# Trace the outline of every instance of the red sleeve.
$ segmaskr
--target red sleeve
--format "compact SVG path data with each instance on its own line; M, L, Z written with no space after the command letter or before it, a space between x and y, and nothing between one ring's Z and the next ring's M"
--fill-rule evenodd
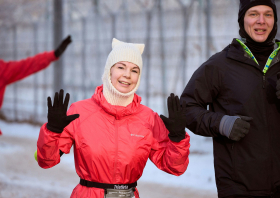
M39 166L46 169L46 168L50 168L54 166L60 162L59 145L59 138L61 134L59 133L57 133L47 130L46 123L41 127L39 137L37 143L37 158Z
M155 120L153 130L153 138L154 138L151 152L149 157L152 162L160 169L168 173L178 176L184 173L188 167L189 161L189 157L188 159L189 154L190 140L190 136L186 133L185 139L177 143L170 140L168 136L169 133L160 117L155 113Z
M60 154L59 150L60 150L65 153L69 153L74 141L73 135L75 126L78 119L77 119L73 121L69 124L69 125L65 127L62 133L56 133L48 130L45 123L42 127L41 126L39 137L37 143L37 158L39 166L43 168L50 168L56 165L60 162ZM70 115L74 114L75 108L71 105L66 115Z
M6 85L10 84L14 82L22 79L45 68L53 61L57 60L57 59L54 54L54 51L49 51L51 52L46 52L38 54L32 57L29 57L25 59L17 61L11 61L7 62L1 61L1 68L4 68L3 69L0 75L1 77L1 81Z
M60 137L59 142L59 148L62 152L67 154L69 153L72 146L74 142L74 134L76 131L78 124L79 126L80 120L79 118L78 118L73 121L67 126L64 128L63 132ZM72 104L69 109L67 113L67 115L79 114L74 104ZM81 115L80 116L81 118Z

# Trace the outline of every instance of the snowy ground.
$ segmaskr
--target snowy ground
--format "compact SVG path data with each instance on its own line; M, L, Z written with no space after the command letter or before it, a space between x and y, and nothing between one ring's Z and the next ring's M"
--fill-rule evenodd
M46 197L69 197L74 187L78 183L79 179L75 172L74 163L73 152L62 157L61 164L51 169L45 170L38 167L33 157L39 132L39 127L27 124L9 123L0 120L0 128L4 134L0 138L0 192L0 198L13 197L29 197L32 190L32 197L37 197L36 189L41 189L40 192L48 192ZM195 135L190 131L191 140L190 155L189 157L190 161L188 169L182 176L178 177L167 174L159 170L149 161L146 166L143 175L139 181L139 189L141 198L146 197L157 197L157 193L162 193L159 197L174 197L170 193L176 189L176 197L212 198L217 197L216 191L213 162L213 152L211 139ZM12 186L17 186L20 192L26 196L20 195L18 191L11 195L7 191L14 191ZM19 160L22 157L27 160L24 163ZM70 178L65 178L66 174Z

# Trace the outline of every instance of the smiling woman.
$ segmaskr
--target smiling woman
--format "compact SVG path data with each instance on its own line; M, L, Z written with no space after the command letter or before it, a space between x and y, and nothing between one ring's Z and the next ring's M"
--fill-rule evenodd
M49 98L48 123L42 126L37 145L37 154L38 164L43 168L51 168L60 162L60 155L70 152L70 148L74 145L75 161L76 172L80 178L80 182L72 192L71 198L89 197L94 198L118 198L122 197L133 198L140 198L136 187L137 181L141 176L149 158L159 169L176 176L183 174L188 167L189 159L189 136L185 131L185 121L178 131L168 131L159 115L147 107L141 104L141 97L135 93L139 86L142 70L142 55L144 48L144 44L125 43L113 38L112 49L108 56L102 78L103 85L97 87L92 98L73 103L65 116L70 95L67 94L63 104L63 90L55 95L54 105ZM171 96L168 103L170 115L185 114L180 106L178 97ZM170 120L164 117L165 122Z
M127 93L133 90L136 86L139 78L140 72L140 70L138 66L132 63L125 61L121 62L119 62L114 65L111 69L111 82L114 87L119 91L123 93Z
M141 75L142 67L142 54L144 50L144 44L135 44L122 42L116 39L113 39L112 44L112 50L108 56L102 78L103 84L103 93L105 98L110 104L122 106L126 106L132 102L134 95L140 84Z

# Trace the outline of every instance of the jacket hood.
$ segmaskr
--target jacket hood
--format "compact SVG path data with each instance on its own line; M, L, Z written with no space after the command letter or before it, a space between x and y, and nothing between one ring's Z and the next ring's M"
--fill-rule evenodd
M119 119L125 116L127 116L136 113L139 109L141 101L141 97L136 94L134 94L134 96L133 100L130 104L125 107L124 106L112 105L109 103L107 101L103 94L103 85L97 87L93 96L92 97L93 100L105 111L109 114Z

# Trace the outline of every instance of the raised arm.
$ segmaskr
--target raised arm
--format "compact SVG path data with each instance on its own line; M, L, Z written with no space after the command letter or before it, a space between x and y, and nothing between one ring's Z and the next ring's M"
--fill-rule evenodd
M54 51L49 51L51 52L46 52L38 54L32 57L28 57L28 58L17 61L13 61L5 62L2 60L0 60L2 67L1 72L0 70L1 81L3 81L3 84L7 85L22 79L45 68L53 61L57 60L57 59L54 54Z
M50 63L58 59L64 52L68 45L72 42L71 37L72 36L68 36L68 37L64 39L54 51L40 53L32 57L28 57L28 58L17 61L12 61L6 62L2 60L0 60L0 65L2 65L0 72L1 82L2 80L3 84L7 85L22 79L45 68L50 65Z
M56 92L53 105L50 97L48 97L48 123L44 124L41 128L39 136L37 143L37 154L38 164L43 168L49 168L59 163L60 161L61 150L68 153L73 143L72 132L74 128L74 124L73 121L79 117L79 114L72 114L74 110L70 108L66 116L66 114L70 96L67 92L64 103L63 101L63 90L60 90L59 94ZM67 129L64 127L68 126Z
M189 157L190 138L188 134L184 132L184 137L181 136L179 137L181 140L175 138L176 141L172 141L172 136L168 136L169 132L166 128L163 122L157 114L155 114L155 121L153 129L153 137L154 139L151 152L149 157L152 162L160 169L168 173L178 176L182 174L186 171L189 161L188 155Z

